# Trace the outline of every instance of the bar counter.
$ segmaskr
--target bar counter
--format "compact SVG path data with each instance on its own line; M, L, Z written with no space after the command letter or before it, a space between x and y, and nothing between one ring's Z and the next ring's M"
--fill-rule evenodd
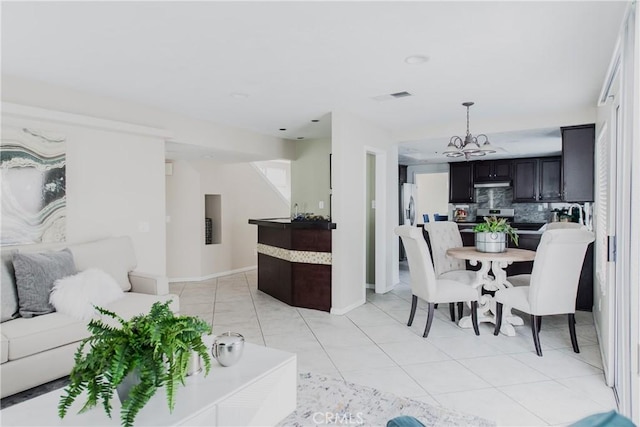
M293 221L288 218L271 218L269 219L249 219L249 224L258 225L258 289L292 306L330 311L331 307L331 232L337 225L328 221Z

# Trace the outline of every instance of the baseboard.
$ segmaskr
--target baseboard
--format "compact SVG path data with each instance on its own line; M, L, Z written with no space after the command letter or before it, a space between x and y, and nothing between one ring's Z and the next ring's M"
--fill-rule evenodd
M245 267L238 269L217 273L214 273L206 276L196 277L186 277L172 278L168 278L168 283L183 282L195 282L209 280L215 278L227 276L253 270L254 270L258 267L254 265L254 266Z
M381 294L385 294L392 290L396 287L399 282L398 283L391 286L392 287L387 288L381 292L379 293ZM366 289L371 289L375 291L376 289L376 285L367 283L366 285Z
M598 342L598 346L600 354L603 367L603 371L605 380L605 384L609 387L613 387L614 385L613 377L613 373L608 371L608 363L605 363L606 358L604 352L604 345L602 345L603 341L602 334L600 330L599 324L596 320L594 314L593 317L594 325Z
M346 307L340 308L336 308L332 307L330 313L330 314L341 315L345 314L350 311L366 303L366 299L365 297L362 301L354 303Z

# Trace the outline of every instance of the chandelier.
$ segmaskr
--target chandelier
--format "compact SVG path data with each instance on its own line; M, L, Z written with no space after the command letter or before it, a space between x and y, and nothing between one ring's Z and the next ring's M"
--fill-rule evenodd
M461 104L467 108L467 124L466 135L463 140L460 136L453 136L443 153L448 157L459 157L464 156L466 160L473 156L483 156L487 154L495 153L496 151L490 143L488 137L484 134L479 134L477 137L472 135L469 130L469 107L475 104L472 102L465 102ZM484 142L480 145L483 140Z

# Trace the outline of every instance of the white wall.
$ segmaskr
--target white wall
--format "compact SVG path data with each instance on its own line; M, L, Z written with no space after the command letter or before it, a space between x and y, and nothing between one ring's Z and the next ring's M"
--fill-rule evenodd
M415 183L415 175L418 174L441 173L449 172L449 163L441 163L439 164L432 164L416 165L412 165L407 167L407 183Z
M202 255L199 247L203 244L200 224L204 215L203 201L201 199L200 176L199 172L188 161L174 161L172 175L166 177L166 214L170 221L166 223L167 247L167 274L168 278L200 277L201 261Z
M110 236L128 235L132 237L138 262L138 271L162 275L166 273L164 209L165 199L164 176L164 141L156 136L135 135L123 130L129 126L120 127L118 123L111 123L110 129L104 129L104 123L100 123L101 130L91 127L97 122L85 117L73 117L65 124L52 120L56 113L44 110L33 111L29 119L23 114L19 118L3 105L3 126L16 126L52 132L66 136L67 243L80 242Z
M186 257L170 264L170 277L199 277L216 272L255 265L255 257L244 243L255 227L242 222L242 215L261 217L289 215L288 205L281 197L278 202L264 201L256 211L250 204L274 193L273 189L256 176L257 172L246 163L242 169L248 180L233 173L216 176L205 175L204 182L199 181L201 171L183 165L174 170L174 179L166 181L173 200L165 203L165 141L172 141L206 147L226 158L241 158L245 161L280 159L293 159L295 152L294 142L187 117L112 98L88 94L66 88L9 76L2 76L2 102L17 109L42 110L56 126L51 128L69 130L68 154L68 190L68 237L79 240L111 234L127 234L133 237L141 270L165 275L167 270L165 251L168 239L170 257L177 253ZM234 202L238 207L237 212L222 211L229 218L223 230L228 242L214 263L199 250L189 253L204 232L204 227L193 221L198 210L198 221L204 222L204 197L195 201L193 192L196 187L202 196L205 191L215 194L219 185L224 185L226 196L223 201L228 207ZM67 113L82 115L81 124L68 127ZM172 223L185 225L174 228L165 226L165 211L169 205ZM143 233L137 230L146 223L150 230ZM253 233L251 245L255 248L256 239ZM116 120L115 131L110 128ZM186 202L194 198L192 205Z
M332 313L343 313L365 303L365 265L366 241L365 237L366 201L366 154L369 147L377 148L386 152L387 162L386 170L376 171L385 177L386 191L386 200L378 200L380 208L376 215L384 215L386 224L385 239L377 242L376 251L383 251L387 262L384 276L375 279L386 282L388 288L392 287L397 276L397 238L393 233L393 229L398 223L397 213L398 185L397 149L391 140L388 132L350 113L344 112L333 112L332 117L332 143L333 221L337 223L337 229L333 232L332 297Z
M331 139L316 139L296 142L296 158L291 163L291 206L293 211L295 204L298 204L298 212L309 212L321 215L329 215L330 167ZM324 203L324 208L319 207L320 200Z
M448 215L449 185L449 172L441 173L415 174L416 188L416 223L423 223L423 214L428 214L431 221L435 218L434 214Z
M172 281L199 280L253 267L257 264L256 246L257 240L257 226L248 224L249 218L287 217L289 213L289 205L266 180L259 171L247 163L231 164L220 164L213 161L174 161L173 175L167 177L167 214L171 216L171 222L167 224L167 255L168 261L167 274ZM220 244L205 245L204 232L204 204L205 194L219 194L221 198L222 239Z
M170 140L181 143L197 145L220 151L220 156L233 156L248 161L279 159L293 159L295 152L294 141L262 135L249 131L222 125L207 121L193 119L173 113L152 108L146 106L104 96L92 95L78 91L12 76L2 75L2 97L3 101L60 111L148 126L166 130L171 136Z

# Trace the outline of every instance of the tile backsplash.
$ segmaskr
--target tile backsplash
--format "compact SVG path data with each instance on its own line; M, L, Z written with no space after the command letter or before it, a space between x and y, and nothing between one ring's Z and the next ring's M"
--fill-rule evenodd
M477 208L485 208L489 209L496 208L513 208L515 212L514 222L531 222L542 223L550 221L551 210L555 208L569 206L565 203L513 203L513 187L490 187L488 188L476 188L475 193L476 203L468 204L470 211L474 216Z

